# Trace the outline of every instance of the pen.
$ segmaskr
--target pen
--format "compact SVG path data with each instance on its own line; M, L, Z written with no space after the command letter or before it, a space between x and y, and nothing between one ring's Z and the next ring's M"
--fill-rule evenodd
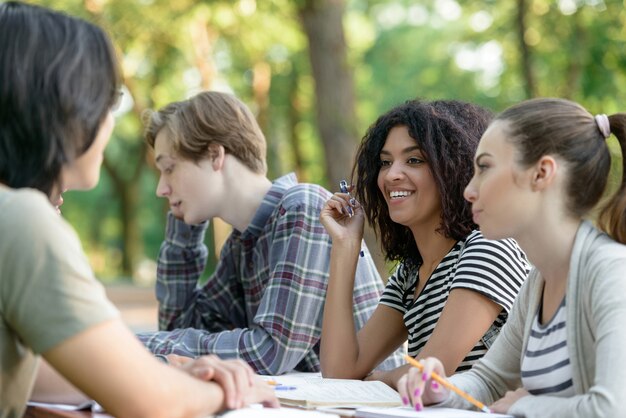
M272 386L276 386L280 385L277 381L273 380L266 380L266 382L267 384Z
M441 384L441 385L454 392L466 400L474 405L481 410L487 413L491 413L491 410L481 402L477 400L465 392L450 383L445 379L440 376L436 373L432 372L431 374L431 378ZM418 361L411 357L406 354L405 358L409 364L417 368L421 371L423 371L423 365Z
M343 193L349 194L348 188L347 185L347 181L345 180L341 180L339 183L340 192Z
M346 180L341 180L339 184L340 192L343 193L347 194L350 196L348 189L347 182ZM353 215L353 211L351 207L349 205L347 209L348 210L349 216L352 217Z
M347 184L347 180L341 180L339 183L340 192L343 193L350 195ZM353 216L353 212L352 207L348 206L348 211L351 218ZM361 250L359 253L360 257L364 257L364 251ZM354 198L350 198L350 203L353 204Z

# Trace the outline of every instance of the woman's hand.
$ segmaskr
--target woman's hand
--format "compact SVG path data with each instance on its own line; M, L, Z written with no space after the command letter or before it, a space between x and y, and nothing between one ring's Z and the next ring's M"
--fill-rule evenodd
M513 404L523 397L528 396L529 392L522 388L520 388L514 391L506 391L505 396L489 406L492 412L506 414Z
M338 241L353 240L360 243L363 236L364 216L363 211L358 202L347 193L335 193L326 203L320 214L320 220L331 237L334 242Z
M427 405L441 402L448 398L449 391L430 378L433 371L445 379L445 370L441 361L434 357L430 357L419 361L424 366L423 371L413 367L403 376L398 380L398 391L400 394L404 405L412 405L418 411L422 410L424 405Z
M248 364L241 360L223 360L214 355L202 356L195 359L171 354L166 357L170 365L178 368L199 379L218 383L224 391L227 408L234 409L240 408L250 403L262 403L268 406L279 406L272 389L268 384L258 378Z

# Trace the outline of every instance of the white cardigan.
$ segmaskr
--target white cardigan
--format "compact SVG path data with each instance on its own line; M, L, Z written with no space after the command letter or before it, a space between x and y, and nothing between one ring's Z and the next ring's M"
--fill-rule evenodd
M517 416L546 418L551 417L583 418L600 417L626 417L626 246L618 243L596 229L589 221L581 222L577 232L571 257L566 296L567 345L571 363L573 385L577 395L569 398L562 398L544 395L523 397L510 408L509 413ZM522 354L525 350L533 319L541 298L543 280L538 271L533 269L518 296L508 320L494 344L484 357L470 371L450 377L451 382L486 404L490 404L501 398L507 390L514 390L521 387L520 370ZM453 393L441 406L468 408L472 406Z

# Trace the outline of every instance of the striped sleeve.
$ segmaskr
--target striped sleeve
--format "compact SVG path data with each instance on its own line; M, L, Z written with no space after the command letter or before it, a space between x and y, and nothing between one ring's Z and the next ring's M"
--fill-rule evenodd
M461 254L453 282L450 290L459 288L473 290L485 296L502 307L508 314L519 291L530 270L530 266L524 254L515 241L511 239L499 240L486 240L479 231L474 231L468 238Z
M406 283L406 269L402 263L400 263L393 274L390 277L387 282L379 303L383 305L388 306L398 311L404 315L406 312L406 307L403 302L407 284Z

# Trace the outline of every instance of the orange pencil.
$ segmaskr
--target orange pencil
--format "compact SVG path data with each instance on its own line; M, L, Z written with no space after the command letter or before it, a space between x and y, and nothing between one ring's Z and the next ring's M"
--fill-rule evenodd
M474 405L481 410L487 413L491 413L490 409L482 403L460 389L450 383L445 379L440 376L436 373L432 372L431 374L431 378L441 384L441 385L454 392L466 400ZM409 364L417 368L421 371L423 371L423 365L418 361L411 357L406 354L405 358Z

